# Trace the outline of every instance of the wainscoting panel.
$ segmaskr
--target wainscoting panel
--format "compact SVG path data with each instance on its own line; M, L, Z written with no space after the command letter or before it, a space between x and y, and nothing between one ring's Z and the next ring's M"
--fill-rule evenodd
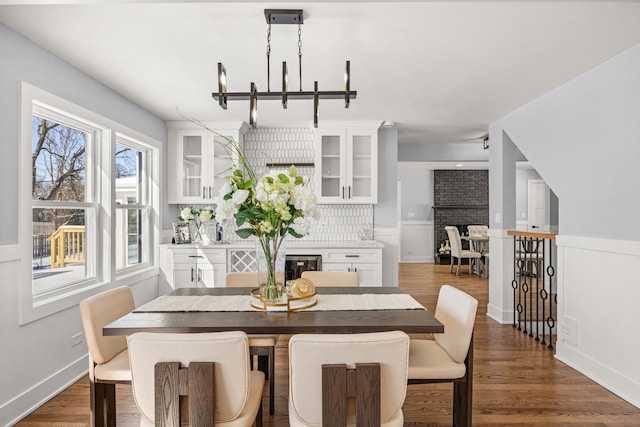
M382 285L385 287L398 287L398 281L399 243L399 228L384 228L376 227L374 230L375 239L385 245L382 251Z
M433 231L433 223L430 221L403 221L401 224L401 262L411 263L422 262L434 262Z
M638 359L640 348L637 330L640 319L638 304L640 300L640 288L637 277L640 270L640 242L623 241L559 235L557 239L558 251L558 319L559 325L556 357L560 360L579 371L634 405L640 408L640 365Z

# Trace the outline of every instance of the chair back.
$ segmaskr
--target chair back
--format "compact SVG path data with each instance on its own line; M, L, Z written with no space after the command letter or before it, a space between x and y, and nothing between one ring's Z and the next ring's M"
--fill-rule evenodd
M386 332L358 334L304 334L294 335L289 341L289 413L291 425L311 425L318 426L322 424L322 407L317 403L322 402L322 366L329 364L346 364L352 368L357 363L380 363L381 424L397 421L401 427L403 421L402 408L405 398L408 373L409 339L408 335L400 331Z
M449 354L452 359L459 363L463 363L469 350L469 346L473 332L478 301L468 294L450 285L443 285L440 290L435 313L435 317L444 324L445 332L440 334L434 334L434 338L438 344Z
M132 386L134 398L139 409L147 421L155 423L155 365L159 362L180 362L182 367L187 367L192 362L215 362L214 372L216 409L215 414L216 422L229 422L239 417L249 397L250 386L249 355L248 339L246 333L239 331L231 332L195 333L135 333L128 337L129 357L132 375Z
M488 237L488 226L484 225L469 225L467 228L469 235L469 236L480 237Z
M451 255L456 257L460 257L462 249L461 240L460 236L459 231L456 226L446 226L445 229L447 233L450 243L451 251Z
M104 364L127 348L126 336L103 336L102 330L104 326L133 311L135 307L132 291L129 287L122 286L93 296L81 301L79 307L85 336L88 348L89 356L96 364Z
M252 272L230 272L225 275L225 287L250 287L252 286L257 287L266 282L266 272L261 272L256 271ZM276 271L276 282L280 283L284 283L284 271Z
M357 272L320 271L304 271L301 275L302 278L306 278L312 281L316 287L359 287L359 276Z

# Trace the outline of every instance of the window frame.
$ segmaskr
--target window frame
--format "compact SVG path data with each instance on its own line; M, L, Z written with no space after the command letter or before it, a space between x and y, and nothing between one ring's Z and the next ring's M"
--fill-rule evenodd
M112 145L114 150L112 157L113 161L113 169L115 172L115 147L118 145L124 145L142 152L143 161L141 171L139 203L116 204L116 200L115 177L113 180L114 187L112 192L113 196L112 199L114 207L113 236L113 248L114 270L117 277L123 276L139 270L144 269L149 267L152 253L151 239L152 235L150 226L153 209L151 205L151 197L153 160L152 147L151 147L124 134L116 132L115 140ZM115 268L115 263L117 246L115 241L117 229L115 225L117 210L127 210L129 209L134 209L142 211L142 216L147 218L142 224L142 228L143 244L140 250L143 252L143 259L140 263L117 270ZM125 233L127 237L129 233Z
M18 278L19 324L25 324L77 305L83 299L116 286L133 284L159 274L158 264L160 228L160 192L159 185L161 154L161 143L141 133L25 82L21 82L20 93L19 142L19 194L18 245L20 252L20 277ZM35 296L32 291L32 209L38 202L32 200L31 162L32 156L32 116L45 111L48 119L77 128L76 124L95 129L93 148L86 158L86 171L92 170L92 181L86 176L85 203L71 202L75 208L89 206L96 214L95 259L95 277ZM147 183L148 220L147 262L115 272L115 176L115 146L118 137L126 141L134 141L147 152L147 170L144 176Z

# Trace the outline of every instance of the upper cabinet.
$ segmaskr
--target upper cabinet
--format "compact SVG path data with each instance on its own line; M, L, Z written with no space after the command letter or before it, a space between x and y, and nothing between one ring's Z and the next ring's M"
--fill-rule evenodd
M377 134L377 129L317 129L316 135L315 185L318 203L331 204L377 204L377 167L378 163L377 154L378 147Z
M246 124L239 123L235 126L227 123L222 126L211 123L206 125L217 133L211 132L190 122L168 122L168 204L195 204L212 203L224 182L224 178L233 162L237 160L235 151L229 147L226 138L234 139L242 149Z

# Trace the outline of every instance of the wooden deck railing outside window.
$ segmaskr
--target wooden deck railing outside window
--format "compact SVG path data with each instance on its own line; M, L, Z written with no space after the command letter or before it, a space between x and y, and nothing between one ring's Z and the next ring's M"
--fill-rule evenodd
M72 226L68 225L59 227L49 238L51 249L51 268L65 267L67 263L72 262L81 263L85 262L85 226Z
M554 338L557 332L557 303L555 253L555 234L546 233L528 232L510 230L507 234L514 237L514 269L512 282L514 311L513 326L519 330L552 349Z

